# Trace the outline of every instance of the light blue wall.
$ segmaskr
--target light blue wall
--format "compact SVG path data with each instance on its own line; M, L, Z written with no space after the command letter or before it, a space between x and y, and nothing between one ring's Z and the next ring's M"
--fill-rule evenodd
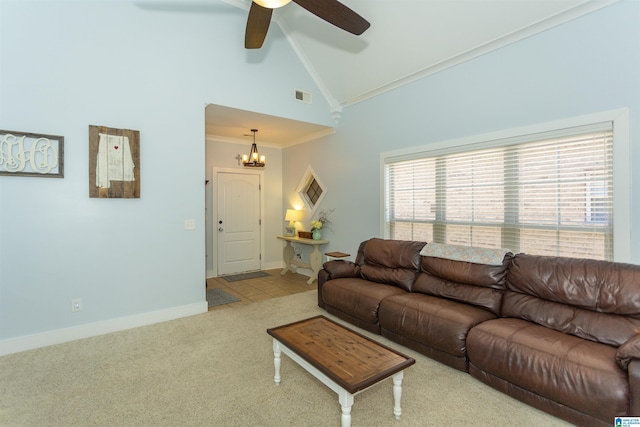
M325 236L331 240L329 249L346 251L354 254L360 241L380 234L381 207L380 170L379 161L381 152L443 141L626 107L631 109L631 156L632 184L640 180L640 1L625 0L578 19L385 94L345 109L336 134L318 141L286 149L283 154L283 176L285 200L292 197L306 161L310 163L329 189L323 207L336 208L333 217L333 230ZM632 262L640 264L640 185L632 185L631 211L632 225Z
M216 1L186 4L167 11L139 6L129 1L0 1L0 129L61 135L65 137L64 179L0 177L0 341L9 339L168 309L205 303L205 158L204 107L210 102L325 125L333 124L328 104L318 96L314 105L304 105L292 99L294 87L320 93L275 25L269 32L273 42L257 53L244 50L243 41L247 12ZM89 199L88 164L88 125L140 130L141 138L141 199ZM71 313L71 298L82 298L83 310ZM195 219L195 231L183 230L184 219Z

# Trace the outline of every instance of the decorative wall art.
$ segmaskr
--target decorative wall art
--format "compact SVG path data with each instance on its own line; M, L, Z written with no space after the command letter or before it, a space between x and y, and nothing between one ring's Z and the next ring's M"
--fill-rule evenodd
M306 171L301 180L296 190L298 194L303 201L310 215L312 215L320 204L327 192L326 187L321 181L318 176L312 168L308 166Z
M91 198L140 198L140 131L110 128L103 126L97 126L89 125L89 193Z
M37 177L46 177L63 178L64 154L64 137L59 136L0 130L0 175L7 175Z

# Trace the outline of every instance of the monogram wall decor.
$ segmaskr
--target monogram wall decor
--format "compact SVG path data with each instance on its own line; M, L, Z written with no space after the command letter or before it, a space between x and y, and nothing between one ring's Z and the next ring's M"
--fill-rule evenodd
M0 175L11 175L18 176L63 178L64 154L64 137L52 135L0 130Z

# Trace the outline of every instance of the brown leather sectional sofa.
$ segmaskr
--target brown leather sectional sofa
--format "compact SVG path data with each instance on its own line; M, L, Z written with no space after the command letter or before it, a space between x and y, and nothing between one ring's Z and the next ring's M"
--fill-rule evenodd
M574 424L588 426L612 426L616 416L640 416L640 266L612 262L506 253L500 264L488 264L420 255L424 242L384 240L375 238L361 243L355 262L335 261L326 262L318 277L318 305L329 312L363 329L377 333L443 363L468 373L479 380L513 397Z

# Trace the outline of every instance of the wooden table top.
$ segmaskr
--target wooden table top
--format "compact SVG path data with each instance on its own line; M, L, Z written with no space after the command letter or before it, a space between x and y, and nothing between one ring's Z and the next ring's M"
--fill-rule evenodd
M317 316L312 318L273 328L268 329L267 333L276 339L282 344L297 354L350 393L354 394L414 364L415 360L343 326L323 316Z

